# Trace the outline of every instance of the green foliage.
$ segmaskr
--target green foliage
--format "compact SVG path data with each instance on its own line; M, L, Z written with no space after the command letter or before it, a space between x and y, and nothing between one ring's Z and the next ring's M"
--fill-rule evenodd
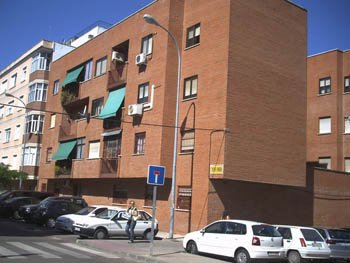
M67 168L63 166L64 167L58 166L56 164L55 169L55 175L66 175L68 170Z
M72 102L75 97L74 94L67 90L62 90L61 95L61 105L65 105L71 102Z
M15 170L9 170L9 165L6 165L2 163L0 163L0 184L3 188L8 189L10 188L13 182L20 179L20 178L23 180L27 179L28 175L28 174L23 172L19 172Z

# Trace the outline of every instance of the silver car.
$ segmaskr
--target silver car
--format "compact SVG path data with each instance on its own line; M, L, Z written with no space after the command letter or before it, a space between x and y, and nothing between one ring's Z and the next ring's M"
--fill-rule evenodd
M76 221L73 226L73 232L78 235L82 238L92 237L96 239L104 239L109 237L122 236L127 236L125 230L128 219L128 217L125 210L121 210L116 213L112 214L109 210L105 213L102 213L93 217L83 217ZM136 237L141 237L145 239L150 240L152 236L151 234L152 218L150 214L142 210L138 210L139 214L141 218L137 222L134 231ZM154 233L154 237L158 231L158 222L155 218Z
M350 260L350 232L346 230L340 229L334 229L319 227L316 228L325 240L331 252L330 258L335 259L341 259Z

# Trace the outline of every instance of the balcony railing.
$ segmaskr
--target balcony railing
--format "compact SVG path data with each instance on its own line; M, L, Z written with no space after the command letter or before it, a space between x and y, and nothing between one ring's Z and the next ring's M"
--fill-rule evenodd
M124 64L116 63L118 64L112 63L111 64L111 68L108 72L108 81L107 90L111 89L124 83L126 83L127 77L127 72L128 64Z
M116 158L101 158L101 169L100 173L101 177L115 177L117 176L118 164L118 159Z
M63 141L75 138L77 137L77 122L73 120L68 119L63 121L59 128L59 141ZM63 118L65 118L64 116Z

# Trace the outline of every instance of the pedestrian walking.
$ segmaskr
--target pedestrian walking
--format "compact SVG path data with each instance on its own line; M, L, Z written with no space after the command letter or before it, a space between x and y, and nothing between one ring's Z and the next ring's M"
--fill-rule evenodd
M125 230L127 234L129 239L129 243L133 243L134 241L134 229L136 225L136 223L138 219L138 211L134 201L132 199L129 203L128 210L127 208L128 221Z

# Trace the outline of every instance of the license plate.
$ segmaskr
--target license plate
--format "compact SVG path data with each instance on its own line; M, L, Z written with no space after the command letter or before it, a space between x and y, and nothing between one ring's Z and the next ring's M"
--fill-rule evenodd
M79 227L75 227L75 231L80 232L80 228Z
M322 247L322 244L320 243L313 243L312 246L315 247Z

